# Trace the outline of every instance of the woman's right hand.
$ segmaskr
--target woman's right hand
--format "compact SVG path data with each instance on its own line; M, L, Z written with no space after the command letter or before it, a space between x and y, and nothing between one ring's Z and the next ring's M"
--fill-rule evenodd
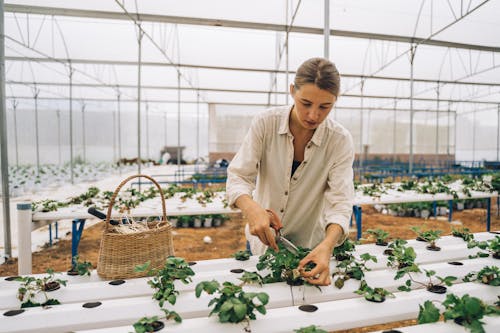
M276 235L275 231L271 227L271 217L270 213L263 208L256 202L247 195L241 195L236 201L236 205L242 210L244 214L247 218L249 226L249 230L251 234L258 237L262 243L266 245L271 247L277 251L278 249L276 242Z

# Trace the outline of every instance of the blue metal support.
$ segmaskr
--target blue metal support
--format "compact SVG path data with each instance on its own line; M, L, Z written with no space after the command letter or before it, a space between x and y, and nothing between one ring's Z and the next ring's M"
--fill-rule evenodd
M355 217L357 230L357 237L358 241L361 237L362 235L362 207L360 206L355 205L354 207L353 205L353 212Z
M49 246L51 247L53 243L52 236L52 225L50 222L49 227Z
M78 248L79 244L86 220L84 219L74 219L72 222L72 258L71 260L72 264L72 268L74 268L76 264L76 262L74 258L78 255Z
M433 215L435 219L437 216L437 202L435 201L433 201Z
M487 201L487 218L486 222L487 226L487 231L490 231L491 223L491 198L488 198Z
M453 207L453 200L449 200L449 208L448 221L450 222L452 221Z

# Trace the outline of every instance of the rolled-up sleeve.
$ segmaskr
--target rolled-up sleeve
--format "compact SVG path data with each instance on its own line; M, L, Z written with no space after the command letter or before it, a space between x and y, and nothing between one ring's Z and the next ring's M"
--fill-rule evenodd
M352 208L354 196L353 173L354 148L351 134L347 132L343 137L343 141L339 146L339 152L337 161L332 166L329 170L327 188L325 192L325 205L323 213L324 231L328 225L334 223L339 224L342 228L344 232L343 236L337 245L343 244L349 233L349 225L352 212Z
M236 199L244 194L252 196L255 186L259 165L261 159L264 139L264 119L259 115L253 118L249 131L245 137L241 146L237 153L232 160L227 171L226 196L230 207L234 208Z

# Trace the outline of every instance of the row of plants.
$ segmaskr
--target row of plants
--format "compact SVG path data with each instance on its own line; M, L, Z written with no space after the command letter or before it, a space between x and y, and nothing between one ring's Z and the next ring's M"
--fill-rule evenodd
M57 211L58 208L76 205L81 205L87 207L93 206L100 210L107 208L114 192L108 191L102 191L96 187L90 187L87 191L79 195L61 201L49 199L38 201L32 203L32 210L35 212L44 212ZM213 202L214 197L221 197L225 207L227 207L227 202L220 191L208 190L198 190L188 187L183 187L173 184L162 189L165 199L177 197L184 202L189 199L195 199L203 208L208 203ZM123 212L128 211L139 206L143 202L147 200L156 198L160 196L159 191L156 187L150 187L142 191L140 191L135 188L129 188L121 191L115 200L115 204L114 208Z
M186 228L191 227L198 228L205 227L203 228L214 227L218 227L222 225L226 221L231 218L225 214L205 214L203 215L192 215L172 216L168 218L173 227L182 228Z

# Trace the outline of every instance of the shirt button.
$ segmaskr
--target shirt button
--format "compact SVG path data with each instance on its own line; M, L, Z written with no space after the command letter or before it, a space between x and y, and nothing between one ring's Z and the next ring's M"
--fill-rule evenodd
M296 182L297 178L298 177L293 177L293 181L294 179Z
M284 211L283 207L281 210L280 208L280 212L283 213Z
M284 191L286 192L283 194L288 195L288 191Z
M306 163L307 165L307 161L303 161L304 166Z
M311 146L310 143L309 145L307 145L308 150Z

